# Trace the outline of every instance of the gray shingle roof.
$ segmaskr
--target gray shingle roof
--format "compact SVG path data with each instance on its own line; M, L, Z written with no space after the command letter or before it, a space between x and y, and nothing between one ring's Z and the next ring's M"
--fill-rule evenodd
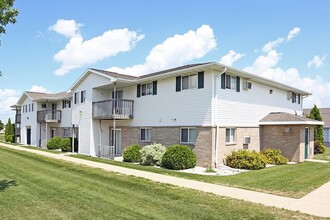
M103 70L92 68L90 69L104 74L115 78L119 79L134 80L140 78L138 77L137 77L129 75L122 74L110 71Z
M31 99L35 101L40 100L48 100L46 99L53 100L59 100L66 99L71 97L71 94L69 93L64 92L56 93L44 93L36 92L26 91L25 94L31 98Z
M272 112L259 121L260 124L268 124L266 123L273 124L277 124L275 123L282 124L317 124L321 123L319 121L307 118L304 116L300 116L288 113L280 112Z
M322 118L322 119L324 123L324 127L330 127L330 108L319 108ZM311 110L312 109L304 109L303 112L304 115L309 115Z

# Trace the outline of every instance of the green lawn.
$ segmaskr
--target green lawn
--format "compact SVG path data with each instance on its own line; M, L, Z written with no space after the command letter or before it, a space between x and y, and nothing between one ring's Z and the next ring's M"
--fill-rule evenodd
M315 217L299 213L232 199L217 196L210 194L153 182L145 179L113 173L43 157L32 153L18 151L6 148L0 146L0 219L294 219L319 219Z
M314 155L314 159L325 160L330 161L330 149L328 148L326 148L326 151L322 154L318 154Z
M81 155L71 155L74 157L120 166L135 169L158 173L168 175L207 182L217 184L230 186L247 189L279 195L295 198L299 198L309 193L324 184L330 181L330 163L326 164L319 163L307 162L295 165L282 165L255 171L252 171L231 176L209 176L185 173L153 167L104 159Z
M5 133L0 133L0 142L4 142L5 140Z

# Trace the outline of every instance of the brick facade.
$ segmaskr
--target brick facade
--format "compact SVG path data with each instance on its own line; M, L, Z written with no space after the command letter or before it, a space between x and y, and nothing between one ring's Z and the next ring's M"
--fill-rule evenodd
M314 140L314 126L298 125L265 125L261 127L261 149L269 148L280 149L283 155L289 159L289 161L299 162L303 162L305 158L305 127L309 127L310 134L309 135L309 140L310 138L308 153L309 153L308 158L313 158Z

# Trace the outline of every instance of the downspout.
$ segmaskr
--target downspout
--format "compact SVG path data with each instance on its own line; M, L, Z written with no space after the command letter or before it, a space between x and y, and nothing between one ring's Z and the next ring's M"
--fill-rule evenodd
M103 120L99 120L99 148L98 146L99 152L99 157L101 153L100 151L101 147L101 141L102 137L100 136L102 136L101 132L102 134L101 121Z
M219 126L217 118L218 103L217 94L216 89L217 91L217 85L216 80L217 82L217 77L220 76L227 71L227 70L226 66L223 71L219 74L214 77L213 92L213 97L215 102L214 105L215 105L214 112L213 117L214 115L214 126L216 127L216 131L215 150L215 167L217 167L219 163L218 160L219 139Z

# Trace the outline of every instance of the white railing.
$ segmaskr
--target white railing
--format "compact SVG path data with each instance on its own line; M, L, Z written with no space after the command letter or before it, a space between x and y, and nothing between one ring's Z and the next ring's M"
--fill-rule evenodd
M114 159L115 155L114 148L114 146L99 145L98 148L98 154L97 156L99 157L111 159Z

